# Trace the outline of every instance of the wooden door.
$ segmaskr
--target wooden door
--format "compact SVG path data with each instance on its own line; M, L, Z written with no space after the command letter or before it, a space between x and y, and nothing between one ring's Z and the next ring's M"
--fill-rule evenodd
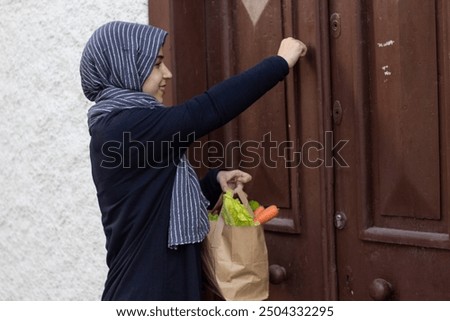
M347 300L386 299L411 300L450 300L450 219L449 198L450 80L449 54L450 4L447 0L378 0L374 1L346 0L330 0L332 92L335 119L334 140L349 140L343 155L350 167L335 169L335 193L336 223L340 229L336 232L338 284L339 299Z
M237 119L201 140L203 155L214 155L203 162L209 166L221 166L229 168L239 168L252 174L254 179L246 188L249 196L265 205L276 204L281 208L280 216L265 226L270 263L271 277L270 300L318 300L335 298L336 290L333 239L334 228L332 224L333 211L331 188L332 168L321 165L329 161L330 155L325 152L325 142L331 143L331 123L327 108L330 96L328 59L328 14L326 1L306 0L230 0L203 1L193 0L159 1L151 0L150 5L150 21L169 30L170 34L166 48L170 52L169 59L174 75L172 84L176 89L168 103L181 101L201 92L206 88L232 75L251 67L265 57L276 54L281 39L287 36L299 37L311 48L306 58L297 65L287 78Z
M246 188L251 197L265 204L276 203L281 209L280 217L265 227L272 274L270 300L313 300L332 299L351 300L384 299L415 300L450 299L450 219L449 204L450 74L449 57L450 3L446 0L178 0L151 0L149 8L151 22L168 30L170 34L165 47L167 60L175 76L166 103L181 102L220 81L251 66L267 55L274 54L281 38L292 35L305 41L309 49L308 55L291 73L288 78L233 122L202 139L202 156L213 153L215 160L203 158L203 165L240 168L251 173L255 180ZM302 152L302 163L294 157L294 152ZM276 154L270 154L270 147L275 147Z

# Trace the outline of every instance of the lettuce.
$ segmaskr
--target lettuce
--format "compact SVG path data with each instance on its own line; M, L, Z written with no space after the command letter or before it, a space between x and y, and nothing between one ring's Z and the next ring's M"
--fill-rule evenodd
M214 214L210 212L208 214L209 221L217 221L219 216L217 215L219 214Z
M252 215L248 212L244 205L238 199L234 199L232 191L228 191L223 194L223 205L220 213L223 217L224 220L227 225L236 226L254 226L259 224L254 222Z
M260 203L255 200L250 200L249 203L250 206L253 211L255 211L260 205Z

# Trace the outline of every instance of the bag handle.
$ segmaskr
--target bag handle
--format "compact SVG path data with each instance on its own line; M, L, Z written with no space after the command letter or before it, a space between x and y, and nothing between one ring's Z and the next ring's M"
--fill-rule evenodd
M254 213L249 204L248 197L247 199L247 195L243 190L243 185L238 185L234 190L233 192L238 195L239 198L244 206L252 217L254 217Z
M251 215L254 216L254 213L249 204L248 198L247 194L243 191L243 187L244 186L240 185L233 190L233 194L237 194L241 202ZM219 213L222 205L223 203L223 192L218 199L216 203L210 212L213 213Z

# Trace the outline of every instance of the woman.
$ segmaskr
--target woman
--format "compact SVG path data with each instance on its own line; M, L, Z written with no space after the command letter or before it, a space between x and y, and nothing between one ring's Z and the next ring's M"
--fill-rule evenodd
M241 75L236 76L179 105L168 108L163 105L163 97L168 81L172 75L164 63L163 46L167 32L151 26L122 22L111 22L97 29L89 40L82 55L80 68L82 87L87 98L96 104L88 111L88 121L91 138L90 150L93 176L98 198L106 240L108 273L102 300L201 300L201 278L200 245L208 231L207 206L214 204L223 190L248 182L251 176L240 171L225 171L211 170L200 182L185 157L186 148L195 140L230 121L286 76L301 55L305 55L306 47L299 41L291 38L283 40L278 55L267 59Z

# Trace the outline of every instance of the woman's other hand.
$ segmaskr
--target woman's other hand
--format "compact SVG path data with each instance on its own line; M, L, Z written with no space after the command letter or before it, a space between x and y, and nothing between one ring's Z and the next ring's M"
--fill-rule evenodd
M282 40L278 52L278 56L280 56L286 60L290 69L295 65L299 58L305 56L307 51L307 48L305 44L299 40L295 39L291 37L289 37Z
M237 188L238 187L243 187L244 184L248 182L252 179L251 175L245 172L238 170L232 170L230 171L220 171L217 175L217 180L221 187L222 191L226 192L226 191L230 189L233 190Z

